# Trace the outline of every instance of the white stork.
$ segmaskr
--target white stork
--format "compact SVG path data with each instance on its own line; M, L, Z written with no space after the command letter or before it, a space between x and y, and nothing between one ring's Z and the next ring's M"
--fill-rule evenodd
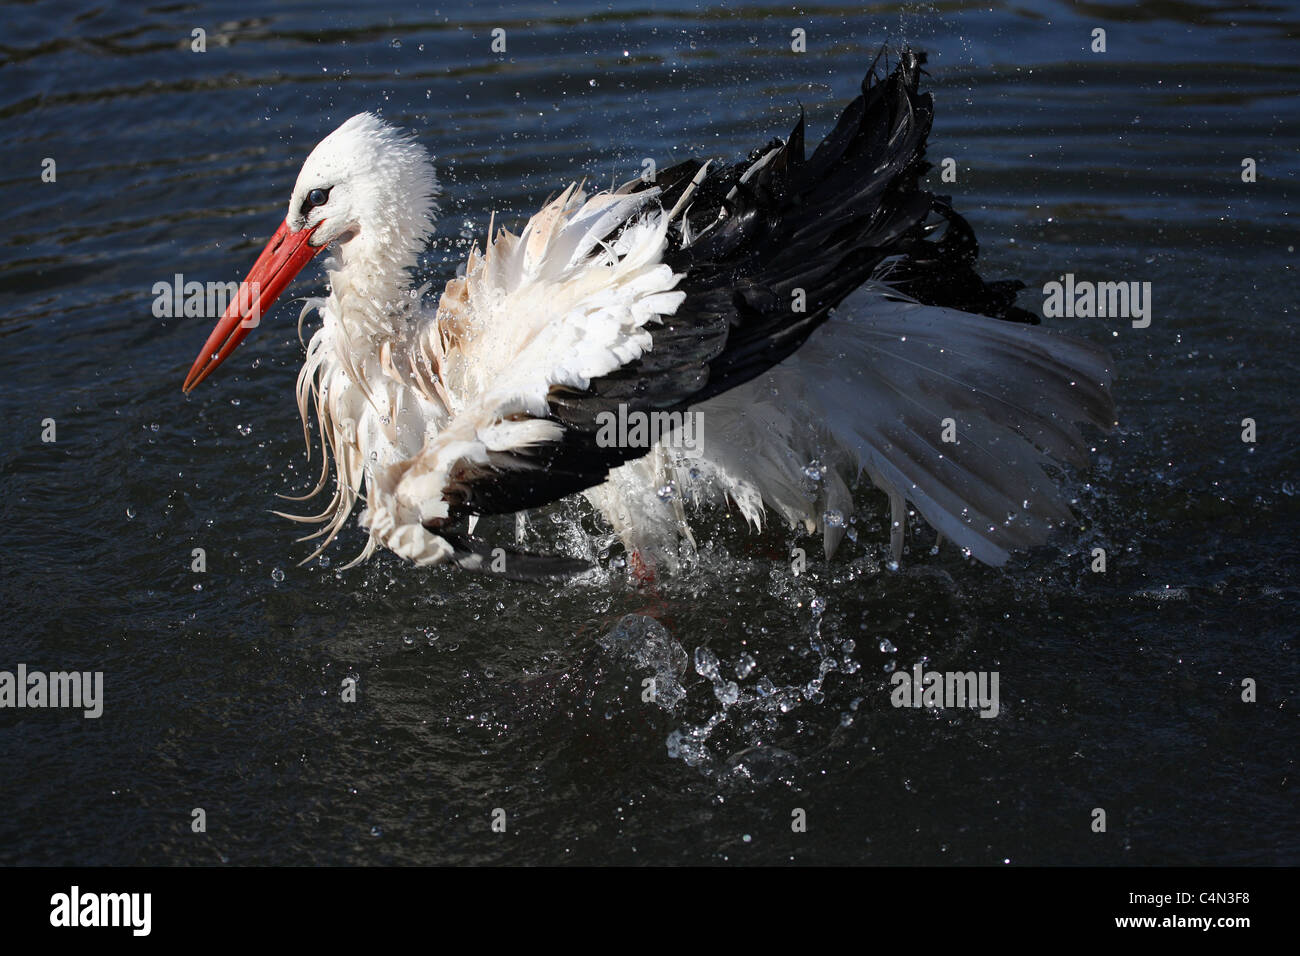
M1040 544L1071 512L1044 464L1087 464L1088 446L1075 424L1113 425L1109 356L1099 347L1041 330L1013 302L1020 282L985 283L975 272L976 239L948 201L919 188L933 100L917 91L921 57L907 51L887 79L870 70L858 95L813 154L805 157L802 116L793 133L732 166L691 161L591 196L572 184L531 219L519 235L499 230L430 308L411 274L434 228L438 187L430 154L409 136L364 112L348 120L313 149L298 176L285 218L202 349L183 386L188 393L226 359L308 260L328 247L329 297L308 302L321 316L296 387L306 438L313 408L326 452L317 494L326 486L333 456L337 489L318 520L327 547L362 497L369 540L358 562L382 546L421 566L446 562L523 577L571 572L573 561L512 553L504 568L488 556L507 553L471 535L477 515L518 513L582 491L643 563L672 566L696 509L730 502L756 528L770 508L791 524L822 531L829 558L853 509L849 485L863 471L892 501L892 554L901 555L906 500L943 536L985 564L1001 565L1011 550ZM699 447L687 450L663 435L656 444L601 441L602 414L698 413L704 426Z

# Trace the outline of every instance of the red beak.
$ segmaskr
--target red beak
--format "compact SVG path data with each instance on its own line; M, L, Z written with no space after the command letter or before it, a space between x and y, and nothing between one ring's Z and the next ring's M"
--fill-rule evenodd
M325 247L310 244L311 233L321 224L292 233L286 221L279 228L260 254L234 299L227 307L196 359L184 383L183 390L188 393L213 372L260 322L261 315L272 306L278 297L311 258Z

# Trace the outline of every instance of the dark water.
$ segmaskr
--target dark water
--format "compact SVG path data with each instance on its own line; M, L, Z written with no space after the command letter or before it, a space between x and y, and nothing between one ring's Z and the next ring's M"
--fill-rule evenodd
M0 710L0 863L818 862L843 863L1300 863L1296 792L1297 336L1295 326L1298 10L1283 4L1175 3L767 5L646 4L636 13L577 3L411 9L409 4L41 4L7 5L1 51L0 405L8 439L0 450L0 668L103 671L106 703L98 721L67 711ZM388 556L340 573L362 540L355 529L320 563L298 568L297 527L267 513L310 486L290 391L301 355L290 305L278 310L214 379L186 400L179 385L211 321L153 317L152 286L178 272L198 281L239 279L277 223L305 152L346 116L370 108L416 130L436 152L447 197L428 273L444 280L493 212L515 222L575 176L603 183L694 154L735 158L791 126L800 101L823 132L882 41L925 47L938 107L930 157L958 159L959 182L944 185L981 234L985 273L1026 279L1021 305L1040 307L1042 284L1058 276L1152 282L1154 321L1053 320L1114 350L1121 428L1097 439L1096 468L1075 478L1078 532L999 571L971 564L916 529L901 572L884 569L884 499L862 491L854 541L795 580L783 558L800 539L781 528L753 537L716 515L694 571L648 594L619 574L557 591L404 566ZM998 671L1001 714L891 708L886 666ZM642 662L657 645L665 668L709 647L742 699L726 707L690 665L675 709L641 702ZM550 542L595 524L569 502L537 521ZM1110 555L1105 575L1087 571L1094 547ZM1092 28L1107 29L1107 53L1088 51ZM339 701L344 677L358 679L358 702ZM490 53L492 28L506 29L507 54ZM207 53L190 51L193 28L207 29ZM808 53L790 51L793 28L806 29ZM1242 158L1257 160L1258 182L1242 183ZM192 549L206 549L207 573L191 572ZM191 833L192 809L206 810L207 833ZM1243 678L1257 681L1258 702L1241 701ZM807 833L791 832L794 808L807 811ZM1257 421L1258 442L1240 440L1245 417ZM43 158L56 159L57 181L41 182ZM1096 807L1107 810L1107 832L1089 829ZM507 833L491 832L493 809L506 811ZM55 419L57 442L42 442L43 420Z

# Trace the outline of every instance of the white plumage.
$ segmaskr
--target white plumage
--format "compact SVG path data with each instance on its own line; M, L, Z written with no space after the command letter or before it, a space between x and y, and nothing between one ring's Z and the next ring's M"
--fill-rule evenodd
M874 282L851 295L797 353L764 375L702 404L708 435L702 460L665 452L623 465L609 483L587 493L634 549L655 553L670 528L687 537L680 509L648 491L670 482L689 502L721 504L724 493L754 529L762 527L769 508L790 524L822 531L828 559L836 550L854 506L849 486L862 470L891 498L892 552L901 556L903 500L909 500L938 532L985 564L1003 565L1010 550L1045 543L1054 524L1068 520L1071 514L1056 483L1042 468L1053 461L1086 464L1087 444L1073 422L1083 409L1108 406L1102 389L1110 380L1108 355L1087 343L1027 326L917 304ZM958 442L942 442L942 421L954 416Z

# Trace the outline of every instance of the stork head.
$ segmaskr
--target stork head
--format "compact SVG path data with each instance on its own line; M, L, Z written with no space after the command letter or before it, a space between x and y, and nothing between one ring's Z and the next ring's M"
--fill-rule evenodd
M299 173L283 223L267 244L217 324L194 363L183 387L188 393L231 354L309 260L332 243L343 270L355 269L365 274L370 284L403 282L433 230L438 186L429 154L413 137L366 112L350 118L315 147Z

